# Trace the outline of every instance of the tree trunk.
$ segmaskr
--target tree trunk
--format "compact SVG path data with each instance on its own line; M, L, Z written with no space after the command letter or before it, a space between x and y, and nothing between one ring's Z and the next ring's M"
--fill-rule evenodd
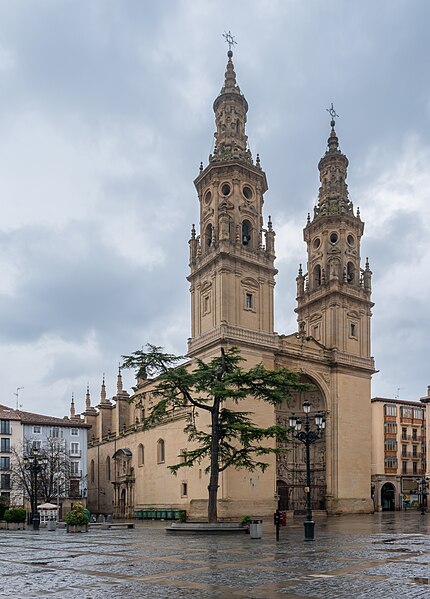
M209 493L208 502L208 523L215 523L218 521L217 514L217 499L219 476L219 419L220 399L215 396L213 406L211 412L211 444L210 467L210 482L208 488Z

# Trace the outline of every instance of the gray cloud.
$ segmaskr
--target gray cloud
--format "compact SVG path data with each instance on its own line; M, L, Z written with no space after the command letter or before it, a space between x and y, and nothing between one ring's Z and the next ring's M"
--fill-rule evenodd
M282 334L295 328L295 278L299 262L306 263L306 249L300 233L319 193L317 164L324 151L330 126L325 108L333 101L341 116L336 125L342 148L350 159L349 182L351 198L367 223L362 255L369 257L374 274L374 353L380 373L375 376L374 394L393 395L400 386L401 395L414 400L426 390L426 333L430 324L426 303L430 252L426 247L430 229L428 160L429 156L430 84L427 75L429 5L425 0L347 3L338 0L229 2L225 0L202 2L61 2L36 0L32 3L18 1L0 5L0 295L0 358L5 403L13 403L13 390L24 384L22 399L26 408L62 415L67 409L73 389L81 403L88 380L95 396L104 370L112 394L119 357L150 341L184 353L189 332L188 241L190 224L198 221L198 203L192 182L212 148L214 127L212 104L222 84L226 60L221 34L228 26L240 41L233 56L239 83L249 102L248 136L253 153L259 152L269 183L265 206L278 232L279 273L276 290L276 327Z

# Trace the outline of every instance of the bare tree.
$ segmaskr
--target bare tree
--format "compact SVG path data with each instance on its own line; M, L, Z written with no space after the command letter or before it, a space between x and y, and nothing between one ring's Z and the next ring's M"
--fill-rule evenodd
M51 502L59 496L64 497L69 495L70 475L70 460L63 439L47 438L39 449L40 455L46 458L46 466L37 474L37 502ZM31 505L34 505L35 493L35 474L24 462L24 456L31 456L31 441L25 440L22 446L15 447L12 451L11 472L11 484L14 495L20 493L30 500Z

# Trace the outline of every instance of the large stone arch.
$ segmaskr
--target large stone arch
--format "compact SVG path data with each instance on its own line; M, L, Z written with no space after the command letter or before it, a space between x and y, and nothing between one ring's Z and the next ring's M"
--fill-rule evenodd
M304 511L306 507L306 476L305 445L292 436L285 448L287 450L277 455L277 476L278 486L283 496L288 495L287 501L282 502L288 504L288 509L298 512ZM276 418L279 425L288 426L289 417L293 413L301 417L303 422L305 416L302 406L305 400L311 401L312 409L310 416L312 420L316 412L327 412L327 402L325 393L316 378L304 373L301 376L301 381L310 385L309 390L292 393L277 409ZM311 474L311 494L312 506L313 510L326 509L327 484L326 475L326 460L327 452L325 434L321 439L312 444L310 448Z

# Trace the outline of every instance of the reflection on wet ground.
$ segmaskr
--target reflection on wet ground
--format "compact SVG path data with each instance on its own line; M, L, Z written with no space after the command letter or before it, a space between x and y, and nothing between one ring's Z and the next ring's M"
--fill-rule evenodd
M281 531L281 540L276 544L273 523L265 522L263 539L254 541L248 536L167 536L163 522L138 522L133 530L92 530L85 534L67 534L64 529L54 531L0 531L0 543L2 554L0 596L21 599L39 597L73 599L114 598L186 599L190 598L247 599L297 598L302 597L321 599L370 597L375 598L430 598L430 515L422 516L419 512L330 517L317 521L316 542L303 541L303 520L291 520Z

